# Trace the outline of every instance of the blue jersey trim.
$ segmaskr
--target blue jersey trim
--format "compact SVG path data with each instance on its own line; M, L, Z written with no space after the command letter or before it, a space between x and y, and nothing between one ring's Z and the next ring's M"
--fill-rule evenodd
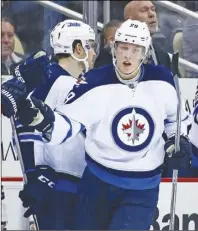
M128 172L110 169L103 166L97 163L92 159L91 158L86 156L87 165L91 172L99 178L105 182L122 188L129 189L143 190L157 187L160 183L161 177L161 171L162 167L161 166L154 170L146 172Z
M198 105L197 107L198 103L197 105L195 103L195 108L194 109L193 114L194 116L197 112L198 114Z
M174 87L175 89L175 85L172 73L171 72L168 68L162 65L156 65L158 66L151 64L143 64L144 66L145 73L143 78L139 81L141 82L148 81L163 81L168 83Z
M73 88L68 95L71 93L73 93L74 97L73 97L69 100L68 100L66 104L69 104L73 102L83 95L96 87L103 86L101 85L116 84L122 84L118 79L115 72L115 68L114 68L113 64L109 64L111 65L106 65L102 67L98 68L95 69L95 68L89 71L82 77L83 81L76 84Z
M67 134L61 143L61 144L65 142L66 140L72 136L72 126L71 122L65 115L61 114L58 115L62 116L69 125L70 126L69 130Z
M115 68L112 63L104 66L100 68L95 68L89 71L82 77L82 81L77 82L72 89L69 94L73 93L74 97L67 101L67 105L73 102L83 95L84 94L89 91L96 87L104 85L113 84L124 84L119 81L119 80L116 75ZM154 80L155 81L163 81L168 83L174 87L175 89L175 86L172 73L165 67L161 65L156 66L152 64L143 64L141 68L142 68L142 74L139 80L139 82L150 81Z
M41 136L39 135L34 135L36 134L29 135L31 134L25 135L19 134L18 136L20 141L32 140L33 141L43 141Z
M65 121L69 124L70 127L68 132L64 139L63 140L60 144L64 143L64 142L72 136L72 124L70 120L68 119L70 118L68 118L60 112L59 111L55 111L59 113L59 115L63 117ZM85 126L81 124L80 123L81 126L79 132L83 132L81 131L85 130Z
M165 125L168 124L176 123L176 121L171 121L167 119L165 119L164 122ZM183 120L180 120L183 122L189 118L188 114Z
M51 63L50 65L50 69L49 76L45 79L47 79L47 81L36 88L32 94L32 96L36 97L38 99L42 100L44 102L51 88L57 79L62 75L66 77L67 79L67 76L71 76L70 74L59 65L56 63Z
M153 170L149 171L144 171L146 172L140 171L141 172L135 171L122 171L114 169L108 168L100 164L94 160L86 153L85 155L86 161L92 162L94 164L99 166L97 167L101 167L100 168L105 170L106 171L118 176L126 177L130 177L134 178L132 177L141 178L148 178L156 175L161 173L162 169L162 166L160 166L157 168Z

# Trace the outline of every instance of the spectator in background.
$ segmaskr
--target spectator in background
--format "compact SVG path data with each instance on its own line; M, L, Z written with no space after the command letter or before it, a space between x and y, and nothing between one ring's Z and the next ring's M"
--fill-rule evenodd
M2 34L1 39L2 51L1 55L2 69L1 74L4 75L10 75L12 74L17 63L19 63L23 58L23 56L15 52L14 53L15 43L14 35L15 31L14 26L11 20L11 19L4 17L1 21L2 28L1 29Z
M45 7L42 6L32 1L22 1L16 0L18 1L8 1L7 7L3 7L3 11L2 12L4 16L8 16L12 18L14 24L15 32L20 39L20 40L23 44L23 46L25 50L25 55L28 56L37 51L43 49L44 26L45 25L43 13Z
M111 48L110 45L111 41L113 41L115 34L116 30L119 28L122 23L122 21L118 20L111 20L111 21L107 23L104 27L102 31L101 38L101 47L100 52L97 58L96 59L94 67L97 68L102 66L106 64L111 64L112 62Z
M132 1L127 4L124 9L124 19L127 20L127 19L138 20L142 22L145 22L148 26L152 37L158 30L158 21L155 9L155 7L152 2L153 1L147 1L135 0L137 1ZM153 42L152 46L151 44L150 54L146 62L152 63L156 65L159 64L163 65L170 69L171 69L171 63L170 58L167 52L166 52L154 42Z
M183 33L183 49L184 59L188 60L189 61L198 65L198 47L197 43L198 33L198 19L192 17L188 17L185 22L184 24ZM189 68L186 68L186 77L191 78L198 78L198 71L193 70ZM198 14L198 5L195 1L194 8L197 12Z

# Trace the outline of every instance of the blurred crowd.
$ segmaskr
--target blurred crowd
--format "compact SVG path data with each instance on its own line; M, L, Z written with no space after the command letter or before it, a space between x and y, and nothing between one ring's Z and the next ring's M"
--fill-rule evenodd
M149 9L149 4L132 4L132 7L129 6L128 12L124 12L125 6L131 1L111 1L111 21L104 26L103 30L98 32L100 43L100 51L95 67L111 62L110 54L109 43L113 38L115 31L122 22L128 18L137 19L151 23L154 27L156 23L158 28L156 31L151 31L153 39L153 49L157 60L153 61L170 67L170 62L167 52L172 53L175 51L179 51L180 57L198 65L198 47L196 43L196 39L198 36L198 19L191 17L186 17L177 12L158 5L153 2L154 6L153 9ZM2 1L2 60L2 74L7 75L11 74L14 69L15 64L19 62L25 57L43 48L50 54L51 50L49 40L49 35L52 29L58 22L69 18L59 13L35 3L27 1ZM79 13L82 13L83 5L82 1L53 1L56 3L66 7ZM198 1L171 1L194 12L198 11ZM198 72L181 66L179 68L181 77L194 78L198 78ZM102 4L98 4L98 21L103 22L103 9Z

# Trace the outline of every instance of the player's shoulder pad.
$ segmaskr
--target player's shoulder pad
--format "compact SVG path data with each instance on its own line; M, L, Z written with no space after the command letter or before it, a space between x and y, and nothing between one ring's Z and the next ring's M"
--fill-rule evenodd
M46 98L51 88L57 79L61 76L65 76L66 77L71 75L59 65L56 63L54 62L49 64L49 76L45 79L47 79L47 81L36 88L32 94L32 96L33 96L43 101L45 101Z
M175 88L175 86L172 72L166 67L162 65L144 64L144 72L145 70L144 76L141 81L163 81L170 84L171 85Z
M73 102L80 97L89 91L97 87L104 85L112 84L116 84L119 83L115 73L113 64L109 64L102 67L93 69L89 71L79 78L73 88L68 95L68 99L64 102L68 104Z

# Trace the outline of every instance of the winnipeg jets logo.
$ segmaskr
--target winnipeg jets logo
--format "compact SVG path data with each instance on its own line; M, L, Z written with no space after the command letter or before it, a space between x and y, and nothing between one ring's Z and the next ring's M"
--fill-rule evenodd
M154 123L152 118L149 113L145 110L141 108L135 107L127 107L129 108L122 109L114 118L112 122L112 135L115 142L119 147L125 150L130 151L138 151L146 147L150 142L153 136L154 130Z
M87 84L85 77L82 75L80 75L77 80L75 85L86 84Z
M144 132L145 128L144 129L145 124L140 124L138 118L136 121L135 115L135 111L134 109L131 115L132 117L127 124L122 124L123 128L122 129L125 135L126 134L128 138L128 141L132 140L133 145L135 140L139 141L139 136Z

